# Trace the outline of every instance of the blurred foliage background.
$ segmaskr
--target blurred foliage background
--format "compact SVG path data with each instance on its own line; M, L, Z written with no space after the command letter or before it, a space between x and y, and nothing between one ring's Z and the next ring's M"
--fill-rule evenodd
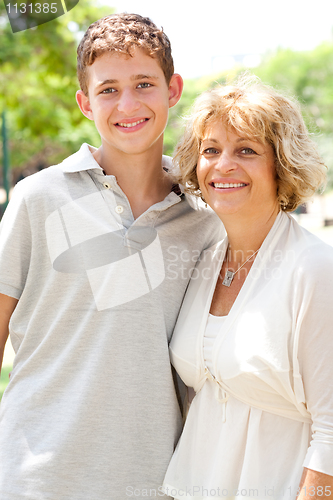
M73 9L66 14L50 22L25 31L13 34L10 27L4 5L0 2L0 112L6 111L10 140L9 144L11 165L15 170L33 168L37 164L46 166L56 163L77 150L83 141L99 146L100 140L93 123L83 117L75 101L75 94L78 87L76 75L76 49L79 41L91 22L101 17L113 13L108 7L96 7L94 0L80 0L80 9Z
M76 73L76 47L86 28L95 20L113 12L109 7L97 7L93 0L80 0L80 9L74 9L49 23L16 34L12 34L3 3L0 4L0 112L6 110L9 133L10 161L16 178L22 170L33 170L59 162L77 150L84 141L98 147L101 143L93 123L83 117L75 101L75 93L78 88ZM306 121L329 168L329 186L333 188L333 43L327 42L310 51L298 52L282 49L265 56L259 66L250 70L265 82L300 99ZM170 119L165 134L165 154L171 154L183 128L184 119L195 97L203 91L233 78L247 69L239 66L227 72L186 81L182 98L179 104L170 110Z

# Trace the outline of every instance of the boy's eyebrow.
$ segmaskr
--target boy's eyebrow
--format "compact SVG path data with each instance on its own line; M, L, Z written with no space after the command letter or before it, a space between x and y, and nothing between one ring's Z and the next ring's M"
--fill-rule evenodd
M135 81L145 79L149 79L158 80L159 78L160 77L153 75L139 74L137 75L133 75L130 79L131 81ZM105 81L99 82L97 86L100 87L107 84L116 84L120 82L116 79L106 79Z
M112 79L107 79L101 82L98 82L97 87L100 87L106 84L113 84L118 83L118 80Z
M131 80L134 81L144 79L153 79L158 80L159 78L158 76L152 75L143 74L139 74L131 77Z

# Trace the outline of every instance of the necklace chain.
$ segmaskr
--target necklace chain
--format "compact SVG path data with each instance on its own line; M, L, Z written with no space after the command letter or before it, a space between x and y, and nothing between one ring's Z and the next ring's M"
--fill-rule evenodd
M253 257L259 252L260 248L249 257L235 272L231 271L228 269L229 255L229 246L228 244L227 253L227 257L226 264L227 268L224 279L223 280L222 285L229 287L230 287L231 284L234 278L234 277L243 266Z

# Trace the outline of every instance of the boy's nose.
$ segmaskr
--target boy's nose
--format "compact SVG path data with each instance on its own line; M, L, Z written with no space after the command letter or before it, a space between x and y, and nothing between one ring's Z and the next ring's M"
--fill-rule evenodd
M136 93L129 89L125 89L120 93L117 107L119 112L121 112L127 115L133 115L133 112L137 111L140 107L140 103L135 94Z

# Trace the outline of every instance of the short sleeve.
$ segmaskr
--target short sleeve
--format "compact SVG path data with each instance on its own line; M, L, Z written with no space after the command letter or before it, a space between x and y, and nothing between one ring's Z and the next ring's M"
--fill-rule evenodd
M305 403L313 421L312 430L312 439L303 466L307 468L333 476L333 338L333 249L325 245L318 245L309 249L306 258L300 262L301 279L299 285L295 291L299 301L297 322L299 326L298 354L300 373L304 387Z
M29 269L31 254L31 231L29 217L23 194L22 188L19 183L14 189L12 197L0 223L0 293L19 299L23 291Z

